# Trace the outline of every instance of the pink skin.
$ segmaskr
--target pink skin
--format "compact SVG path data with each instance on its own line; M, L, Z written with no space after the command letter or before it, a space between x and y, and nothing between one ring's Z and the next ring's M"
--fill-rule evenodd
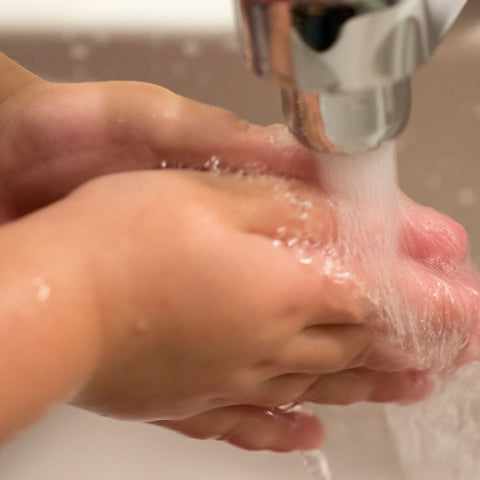
M294 142L281 127L260 128L239 120L230 113L183 99L163 89L150 85L118 82L102 84L53 85L11 65L17 84L23 86L4 98L0 111L0 148L2 188L0 192L0 219L8 222L57 202L77 187L98 176L117 172L156 169L164 160L170 168L178 165L202 169L205 161L215 154L229 170L256 170L281 176L293 177L308 182L316 177L315 161L309 151ZM248 449L270 449L280 451L316 447L324 437L319 422L308 414L281 412L272 417L269 407L292 401L346 404L356 401L412 401L420 399L428 392L430 385L425 375L409 372L388 372L401 367L393 361L397 355L378 354L374 371L372 362L334 374L324 374L299 396L293 383L284 391L274 383L269 384L269 395L243 396L246 404L223 404L201 412L193 412L185 418L152 422L178 430L196 438L219 438ZM426 295L425 285L433 284L440 275L464 300L466 287L472 287L467 309L478 311L477 276L465 263L466 235L459 225L439 214L402 199L401 254L395 276L411 280L407 288L418 303L434 301ZM108 177L92 189L91 184L67 199L68 206L82 198L89 211L96 211L99 192L103 191L102 200L109 198ZM477 358L477 325L468 325L472 332L468 352L459 356L459 363ZM90 382L91 391L78 404L93 402L96 393L94 382ZM454 302L445 306L448 310L447 319L456 318L456 306ZM114 412L114 416L135 417L135 412ZM91 409L111 411L111 406L101 404ZM431 310L443 315L442 306L432 304ZM326 227L335 221L327 215Z
M460 364L480 360L480 277L468 258L468 240L466 230L455 221L429 208L421 206L404 197L401 201L402 206L401 213L402 228L400 232L400 243L405 256L404 260L408 263L412 272L417 279L409 289L413 292L415 284L420 285L414 297L422 294L423 289L428 288L433 292L438 289L437 280L441 283L449 294L444 297L444 318L454 324L464 322L464 331L466 346L458 355L455 363ZM426 303L426 308L432 309L436 307ZM436 298L430 297L430 302L434 303ZM428 300L428 296L421 301Z
M402 220L401 242L404 252L411 258L420 262L433 261L440 266L446 264L463 264L466 259L468 240L465 229L455 221L430 208L416 204L406 197L402 197Z
M34 82L32 88L17 99L14 112L9 112L14 121L6 123L0 142L0 153L3 159L0 172L5 184L4 217L11 218L27 213L60 198L82 183L96 176L117 172L159 168L163 161L169 167L180 166L201 169L214 154L229 171L255 171L305 179L316 178L316 168L309 151L297 143L279 126L264 128L249 124L226 111L181 98L166 90L149 84L117 82L93 84L61 85ZM198 118L209 118L209 122L200 122ZM151 112L159 112L154 118Z

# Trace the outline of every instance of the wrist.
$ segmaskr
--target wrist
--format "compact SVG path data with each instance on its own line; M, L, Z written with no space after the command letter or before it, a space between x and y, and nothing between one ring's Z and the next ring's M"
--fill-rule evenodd
M0 358L0 442L41 416L47 408L74 395L88 380L96 367L101 347L101 330L93 296L89 285L88 268L84 261L81 237L72 225L72 219L67 217L59 204L0 228L0 251L2 255L2 269L0 273L0 340L2 347Z

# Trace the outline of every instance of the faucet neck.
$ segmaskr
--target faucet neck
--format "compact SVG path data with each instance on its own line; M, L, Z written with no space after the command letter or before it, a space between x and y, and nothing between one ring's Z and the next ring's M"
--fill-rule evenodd
M387 139L397 137L406 125L410 109L410 77L417 68L428 61L445 31L451 24L467 0L237 0L238 20L244 55L247 65L259 75L279 85L283 92L283 102L286 119L295 136L314 149L351 153L372 149ZM352 132L356 132L352 143Z

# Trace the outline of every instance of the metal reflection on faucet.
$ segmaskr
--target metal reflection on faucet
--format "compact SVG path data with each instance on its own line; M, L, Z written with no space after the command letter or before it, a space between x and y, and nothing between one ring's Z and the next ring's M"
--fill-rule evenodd
M287 124L299 140L315 150L336 153L355 153L370 150L401 133L408 121L411 102L410 77L417 68L428 61L441 38L467 0L236 0L240 36L246 63L254 72L278 85L282 91L282 102Z

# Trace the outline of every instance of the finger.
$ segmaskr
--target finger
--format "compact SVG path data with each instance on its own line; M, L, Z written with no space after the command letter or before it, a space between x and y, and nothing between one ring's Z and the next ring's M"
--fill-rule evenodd
M426 374L414 372L380 372L364 369L355 369L337 373L317 376L313 375L284 375L276 377L266 382L254 392L241 399L242 403L247 402L254 405L271 408L289 404L297 404L307 402L312 402L321 404L344 405L365 401L374 402L413 402L422 398L431 390L431 383Z
M279 362L290 372L310 374L326 374L359 367L365 365L374 342L374 335L370 329L360 325L325 325L306 328L300 334L293 338L279 356Z
M403 348L415 362L415 368L438 373L448 372L456 365L475 358L475 348L480 307L479 282L476 272L467 266L461 265L457 267L453 266L440 273L434 266L410 262L407 269L403 269L401 277L397 281L406 300L407 313L414 319L403 322L402 330L391 328L393 340L402 344Z
M235 235L229 242L233 251L243 249L249 245L256 252L257 264L253 272L256 277L264 271L268 276L265 286L278 282L277 288L283 289L282 285L290 288L285 298L296 297L298 305L304 299L314 300L315 309L304 310L303 327L323 323L364 323L372 311L372 304L360 290L354 266L345 266L348 276L342 268L340 280L336 276L337 270L332 269L331 260L337 234L337 222L333 207L325 193L317 186L294 180L281 179L269 176L253 176L240 178L232 176L217 176L196 174L204 183L213 188L216 195L213 199L218 210L218 193L224 193L221 203L226 222L234 223ZM327 267L323 268L325 262L330 262ZM270 289L265 288L266 295Z
M433 384L431 380L426 374L419 372L379 372L359 369L328 375L320 376L298 400L300 402L310 402L322 404L346 405L359 402L373 402L384 403L388 402L411 403L421 400L431 391Z
M270 450L280 452L296 450L306 450L318 448L323 438L323 434L320 423L315 417L307 412L299 411L291 412L277 411L251 406L238 406L218 409L181 421L161 421L152 424L169 428L195 438L204 439L215 439L224 441L248 450Z
M292 177L308 179L315 178L317 172L315 158L312 152L299 144L284 126L274 126L266 128L252 125L226 110L197 102L174 94L165 89L153 85L137 83L132 87L124 82L110 84L116 108L124 113L124 117L130 119L128 127L133 128L136 135L140 132L155 154L166 160L167 164L187 166L208 169L213 166L230 171L258 171ZM124 93L130 88L136 88L135 95L129 96ZM148 123L141 127L143 121Z
M370 312L370 305L363 297L355 294L356 285L338 284L338 288L334 290L335 279L329 278L327 274L318 271L315 265L303 265L289 249L273 247L271 239L260 236L231 234L225 237L231 251L248 252L247 256L243 255L230 256L223 260L229 267L235 282L236 295L241 304L235 303L236 312L245 319L263 317L276 319L275 331L270 331L265 341L267 346L278 340L279 344L274 347L277 352L284 348L287 341L301 332L305 327L323 322L331 324L340 323L360 324L366 321ZM261 285L261 295L257 286Z
M285 128L277 126L267 128L251 125L227 111L184 98L158 86L135 82L104 82L68 85L45 84L44 88L17 102L16 122L9 124L5 137L10 143L4 145L11 162L5 164L4 176L9 179L9 192L20 213L25 213L62 197L81 184L97 176L116 172L173 167L207 169L219 162L221 170L250 172L255 171L307 179L316 178L315 158L309 150L298 144Z
M403 250L412 258L419 261L429 261L430 266L433 260L438 264L461 263L465 258L468 246L468 239L465 229L455 221L440 213L430 208L419 205L404 196L401 203L402 209L400 240Z

